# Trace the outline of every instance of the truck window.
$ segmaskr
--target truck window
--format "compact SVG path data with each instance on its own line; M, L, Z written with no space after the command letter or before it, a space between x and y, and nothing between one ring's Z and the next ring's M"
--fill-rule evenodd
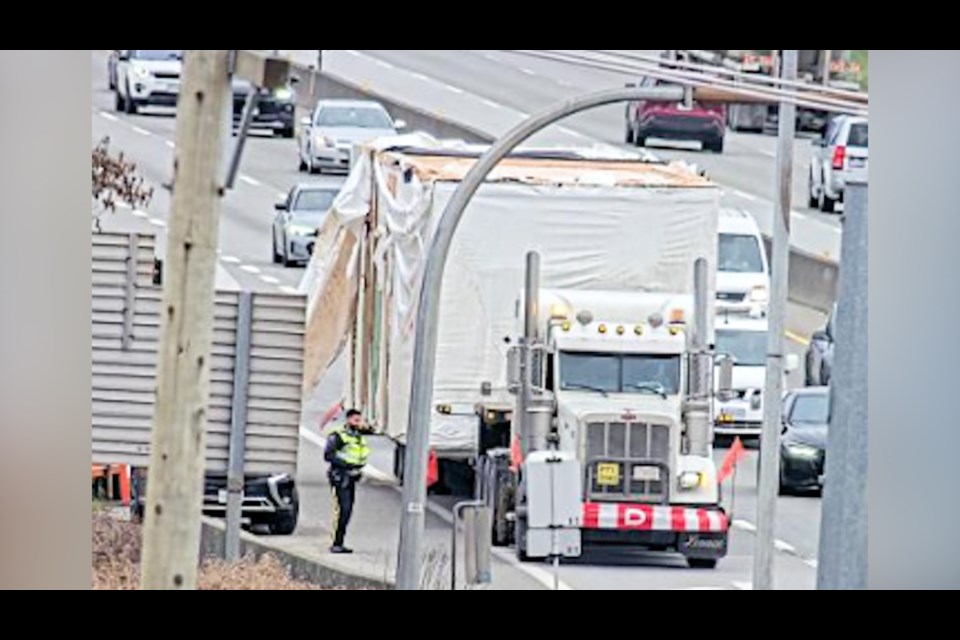
M636 394L664 392L669 395L676 395L680 392L681 372L681 361L679 356L667 355L587 353L562 352L560 358L561 391L587 391Z
M759 240L754 236L746 235L720 234L719 242L718 268L720 272L731 273L764 273L764 265Z
M868 148L868 124L855 124L851 126L848 138L848 146L857 147Z
M716 335L716 353L733 356L735 365L742 366L766 366L767 336L766 331L750 331L726 329L718 329Z

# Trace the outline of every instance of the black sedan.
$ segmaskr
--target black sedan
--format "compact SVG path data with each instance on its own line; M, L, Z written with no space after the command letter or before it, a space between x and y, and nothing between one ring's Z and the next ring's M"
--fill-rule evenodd
M825 329L814 333L805 358L806 369L805 378L806 386L825 386L829 384L833 360L836 310L836 305L828 319Z
M274 91L260 89L258 99L252 116L250 128L254 130L266 130L286 138L293 138L295 130L295 117L296 95L292 84ZM254 89L249 82L239 79L234 79L232 83L233 103L233 117L234 127L239 126L249 93Z
M811 387L792 391L785 397L782 415L782 434L780 440L780 494L811 490L818 491L823 487L824 465L830 409L829 391L827 387Z

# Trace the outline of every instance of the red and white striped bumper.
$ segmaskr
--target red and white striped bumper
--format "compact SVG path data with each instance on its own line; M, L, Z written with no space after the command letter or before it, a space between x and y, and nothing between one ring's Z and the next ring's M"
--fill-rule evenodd
M726 533L729 527L729 522L725 513L717 509L700 509L649 505L606 503L584 503L582 528L587 529L638 531L654 531L700 533Z

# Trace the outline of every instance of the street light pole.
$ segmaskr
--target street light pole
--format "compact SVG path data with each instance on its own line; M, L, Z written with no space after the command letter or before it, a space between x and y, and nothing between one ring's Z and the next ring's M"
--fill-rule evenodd
M754 590L773 590L773 571L776 510L776 502L779 491L779 443L781 424L781 399L783 392L785 315L787 302L789 269L789 243L792 203L793 160L796 118L796 104L783 102L779 106L779 132L777 158L776 191L771 262L771 285L768 330L768 352L764 395L764 419L761 440L757 539L754 557ZM796 79L798 67L798 50L784 50L780 59L781 79L792 81Z

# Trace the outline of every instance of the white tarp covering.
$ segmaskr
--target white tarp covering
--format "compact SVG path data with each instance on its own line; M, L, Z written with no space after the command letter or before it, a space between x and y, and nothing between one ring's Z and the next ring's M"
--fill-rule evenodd
M446 267L441 304L434 403L468 408L446 416L434 413L431 444L439 450L470 449L476 445L478 419L468 409L481 401L511 402L505 388L507 340L516 338L517 298L523 286L525 253L536 249L542 256L542 287L553 289L579 289L692 292L694 259L704 257L716 265L716 223L720 192L715 188L651 188L614 185L608 173L586 171L575 184L487 183L478 191L457 232ZM416 171L405 171L402 155L397 166L385 166L366 153L359 160L335 205L334 215L339 224L361 234L376 184L378 228L375 255L379 277L388 272L390 282L379 282L379 292L388 316L388 353L381 354L380 367L387 367L385 403L373 413L387 417L383 426L390 435L401 440L406 433L417 295L429 239L457 184L452 182L420 183ZM317 294L309 283L323 280L309 274L302 285L313 300ZM483 383L491 383L494 395L483 398L479 392Z

